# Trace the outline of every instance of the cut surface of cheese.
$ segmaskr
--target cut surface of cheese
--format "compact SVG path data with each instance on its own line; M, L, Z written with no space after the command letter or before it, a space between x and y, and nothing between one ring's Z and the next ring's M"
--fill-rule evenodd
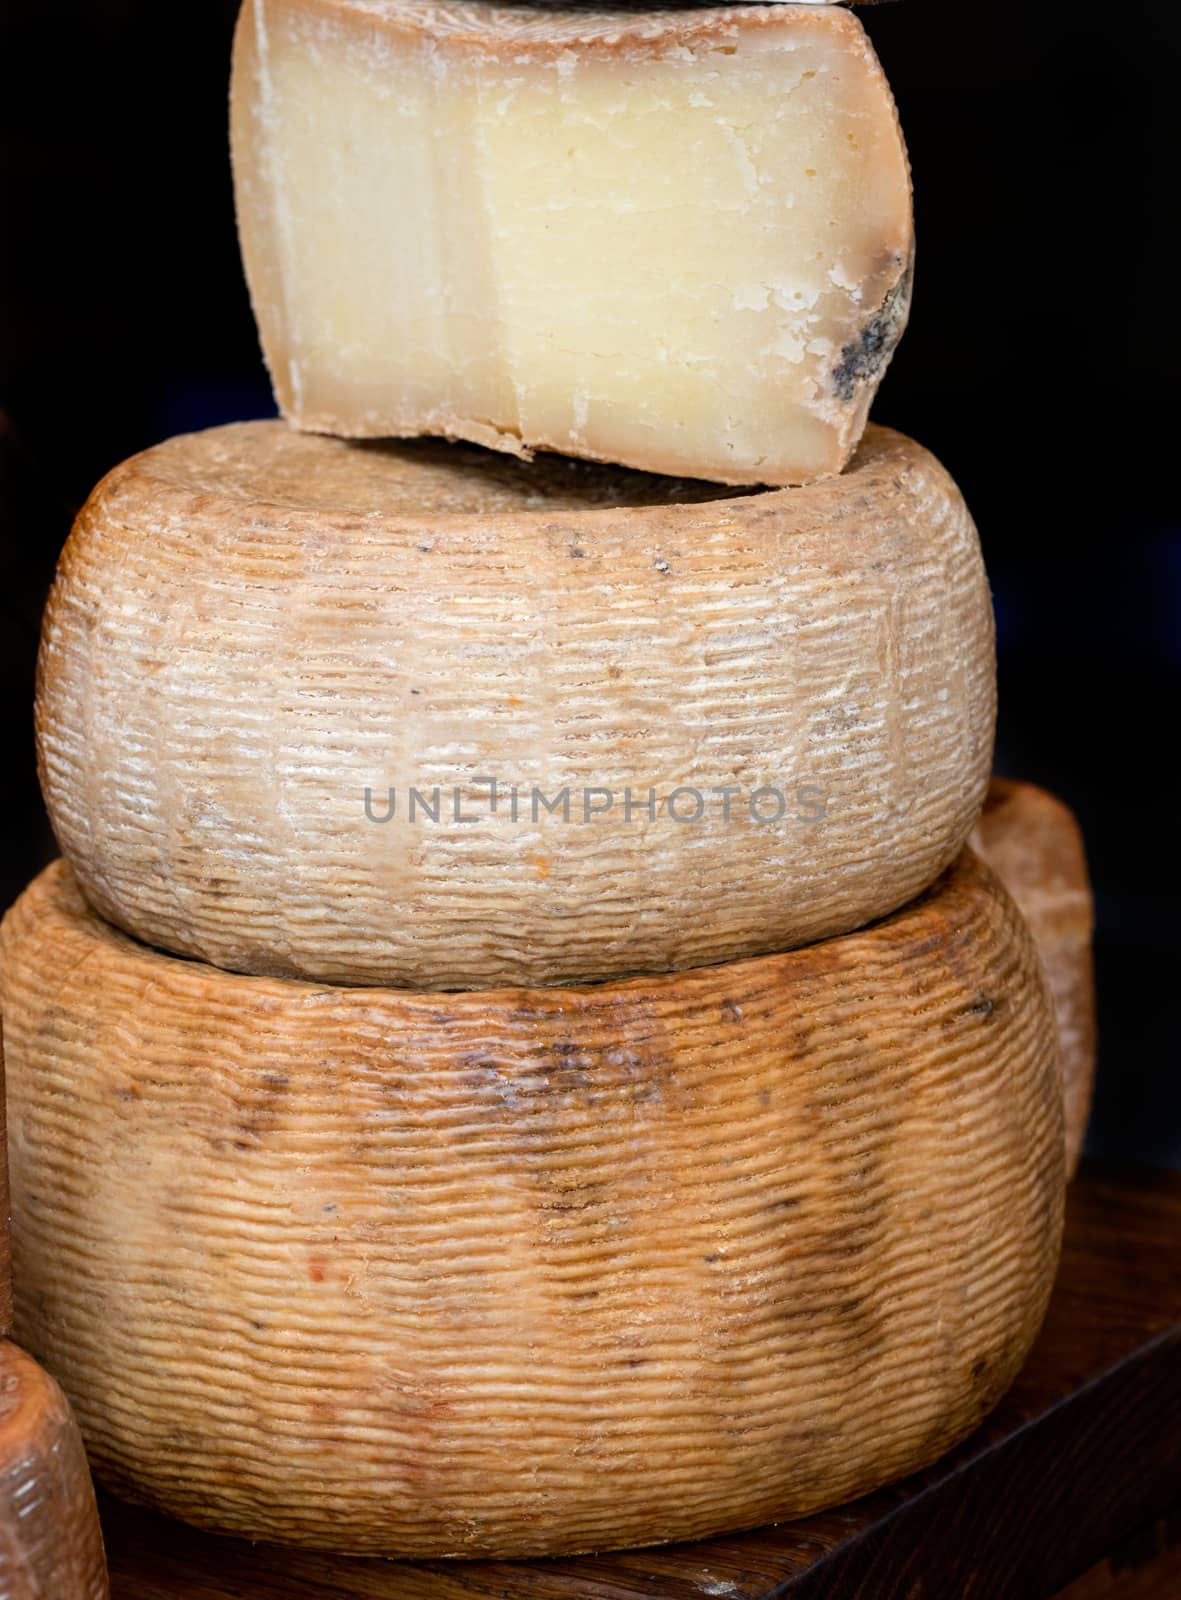
M46 616L37 715L43 786L60 844L95 909L147 942L239 971L434 989L575 981L700 965L788 947L860 926L912 899L957 855L980 811L991 767L994 714L993 618L975 529L956 487L931 456L900 435L872 428L847 475L807 489L719 497L716 488L550 458L528 465L466 445L349 443L297 433L278 422L237 426L175 440L123 465L95 491L68 544Z
M352 436L449 435L518 454L539 447L649 470L741 484L798 484L841 471L860 437L874 393L908 316L913 246L909 169L891 93L859 20L839 7L753 4L660 10L430 3L422 0L245 0L234 53L233 148L240 235L261 337L282 411L300 428Z
M31 886L0 929L0 989L8 1046L18 1332L71 1393L99 1475L120 1493L201 1525L264 1539L383 1555L544 1554L685 1539L804 1514L920 1468L977 1425L1018 1371L1043 1315L1059 1251L1064 1185L1062 1110L1052 1006L1027 926L997 879L969 852L925 897L871 929L785 955L596 987L451 995L344 988L232 975L140 947L90 912L61 862Z
M1082 834L1074 815L1061 800L1033 785L996 778L990 788L983 813L972 839L973 846L999 875L1030 924L1049 981L1058 1020L1064 1092L1068 1174L1073 1177L1081 1157L1092 1102L1096 1065L1096 1008L1092 946L1094 910Z
M92 1484L79 1429L60 1387L29 1356L7 1341L0 1342L0 1600L108 1600L106 1563Z

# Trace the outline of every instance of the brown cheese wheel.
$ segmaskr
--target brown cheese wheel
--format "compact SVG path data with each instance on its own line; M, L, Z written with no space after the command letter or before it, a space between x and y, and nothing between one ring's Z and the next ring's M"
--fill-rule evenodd
M108 1592L105 1559L90 1474L77 1424L59 1387L33 1360L4 1337L11 1326L12 1304L9 1242L9 1202L2 1025L0 1021L0 1600L106 1600Z
M108 1589L106 1565L94 1494L81 1437L66 1398L56 1383L24 1352L7 1341L0 1342L0 1600L106 1600Z
M1036 786L995 778L972 843L1000 876L1030 924L1050 985L1058 1021L1064 1090L1068 1173L1073 1176L1080 1160L1090 1113L1096 1065L1096 1023L1092 941L1094 918L1092 897L1081 830L1071 811L1057 798Z
M1051 1002L1027 927L997 879L969 853L926 896L873 928L796 952L680 974L581 988L423 994L232 976L137 946L89 911L62 863L33 883L0 931L1 999L8 1043L18 1330L71 1392L99 1474L120 1493L201 1525L261 1539L390 1556L533 1555L686 1539L805 1514L921 1468L975 1427L1017 1373L1043 1316L1058 1256L1064 1191L1062 1109Z
M867 924L919 894L961 850L983 802L991 764L995 703L992 613L976 532L956 487L930 455L899 434L873 428L848 474L812 488L721 497L715 488L551 459L532 467L463 445L351 445L260 422L173 440L116 469L90 499L66 549L45 621L37 716L43 785L61 847L94 907L143 941L239 972L434 989L583 981L704 965L793 947Z
M0 1017L0 1339L6 1338L12 1327L12 1304L9 1190L7 1156L6 1104L2 1017Z

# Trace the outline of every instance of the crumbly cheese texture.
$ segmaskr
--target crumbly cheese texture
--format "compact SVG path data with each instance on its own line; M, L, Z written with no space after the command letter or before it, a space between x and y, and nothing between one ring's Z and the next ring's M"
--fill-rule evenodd
M245 0L234 53L233 144L241 241L263 345L283 413L302 429L354 436L447 435L526 455L532 447L728 483L802 484L841 471L860 437L875 390L907 319L913 247L909 170L891 92L859 20L832 5L757 5L655 10L423 4L421 0Z

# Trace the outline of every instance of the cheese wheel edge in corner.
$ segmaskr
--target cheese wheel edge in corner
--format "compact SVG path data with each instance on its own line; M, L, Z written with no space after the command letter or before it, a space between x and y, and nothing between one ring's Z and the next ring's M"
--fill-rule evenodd
M187 1521L252 1538L388 1556L535 1555L682 1540L804 1515L921 1468L973 1429L1013 1379L1040 1324L1056 1269L1064 1195L1062 1107L1052 1006L1027 926L999 882L970 852L920 901L867 930L784 955L619 984L452 995L348 989L230 975L137 946L91 913L60 862L28 889L0 929L0 980L8 1029L19 1335L58 1371L75 1404L100 1478L117 1491Z
M0 1600L108 1600L107 1569L94 1492L82 1440L68 1403L58 1384L23 1351L7 1341L0 1341Z
M241 425L170 441L117 468L91 496L64 551L43 627L36 719L43 789L59 843L94 907L143 941L236 971L429 989L589 981L743 958L827 938L888 914L923 890L961 850L982 806L991 768L995 712L993 618L978 537L959 490L933 456L899 434L872 426L846 475L806 489L741 493L546 456L530 465L465 445L357 444L300 434L276 422Z
M840 472L858 442L879 382L908 317L914 230L907 155L890 89L860 21L841 6L743 5L633 13L386 0L257 0L242 7L234 57L232 138L240 237L260 335L282 411L297 427L348 436L444 435L523 455L536 448L726 483L798 484Z

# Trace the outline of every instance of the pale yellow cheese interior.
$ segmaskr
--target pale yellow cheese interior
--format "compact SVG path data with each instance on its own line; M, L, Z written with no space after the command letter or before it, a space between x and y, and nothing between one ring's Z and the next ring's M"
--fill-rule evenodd
M654 41L556 43L549 50L501 39L390 25L406 7L249 0L240 32L236 78L235 149L243 240L262 336L283 409L299 425L352 435L444 432L513 450L534 444L645 468L741 482L798 482L839 470L857 441L880 370L904 319L910 248L909 174L889 91L857 20L830 7L756 7L685 43L671 21Z

